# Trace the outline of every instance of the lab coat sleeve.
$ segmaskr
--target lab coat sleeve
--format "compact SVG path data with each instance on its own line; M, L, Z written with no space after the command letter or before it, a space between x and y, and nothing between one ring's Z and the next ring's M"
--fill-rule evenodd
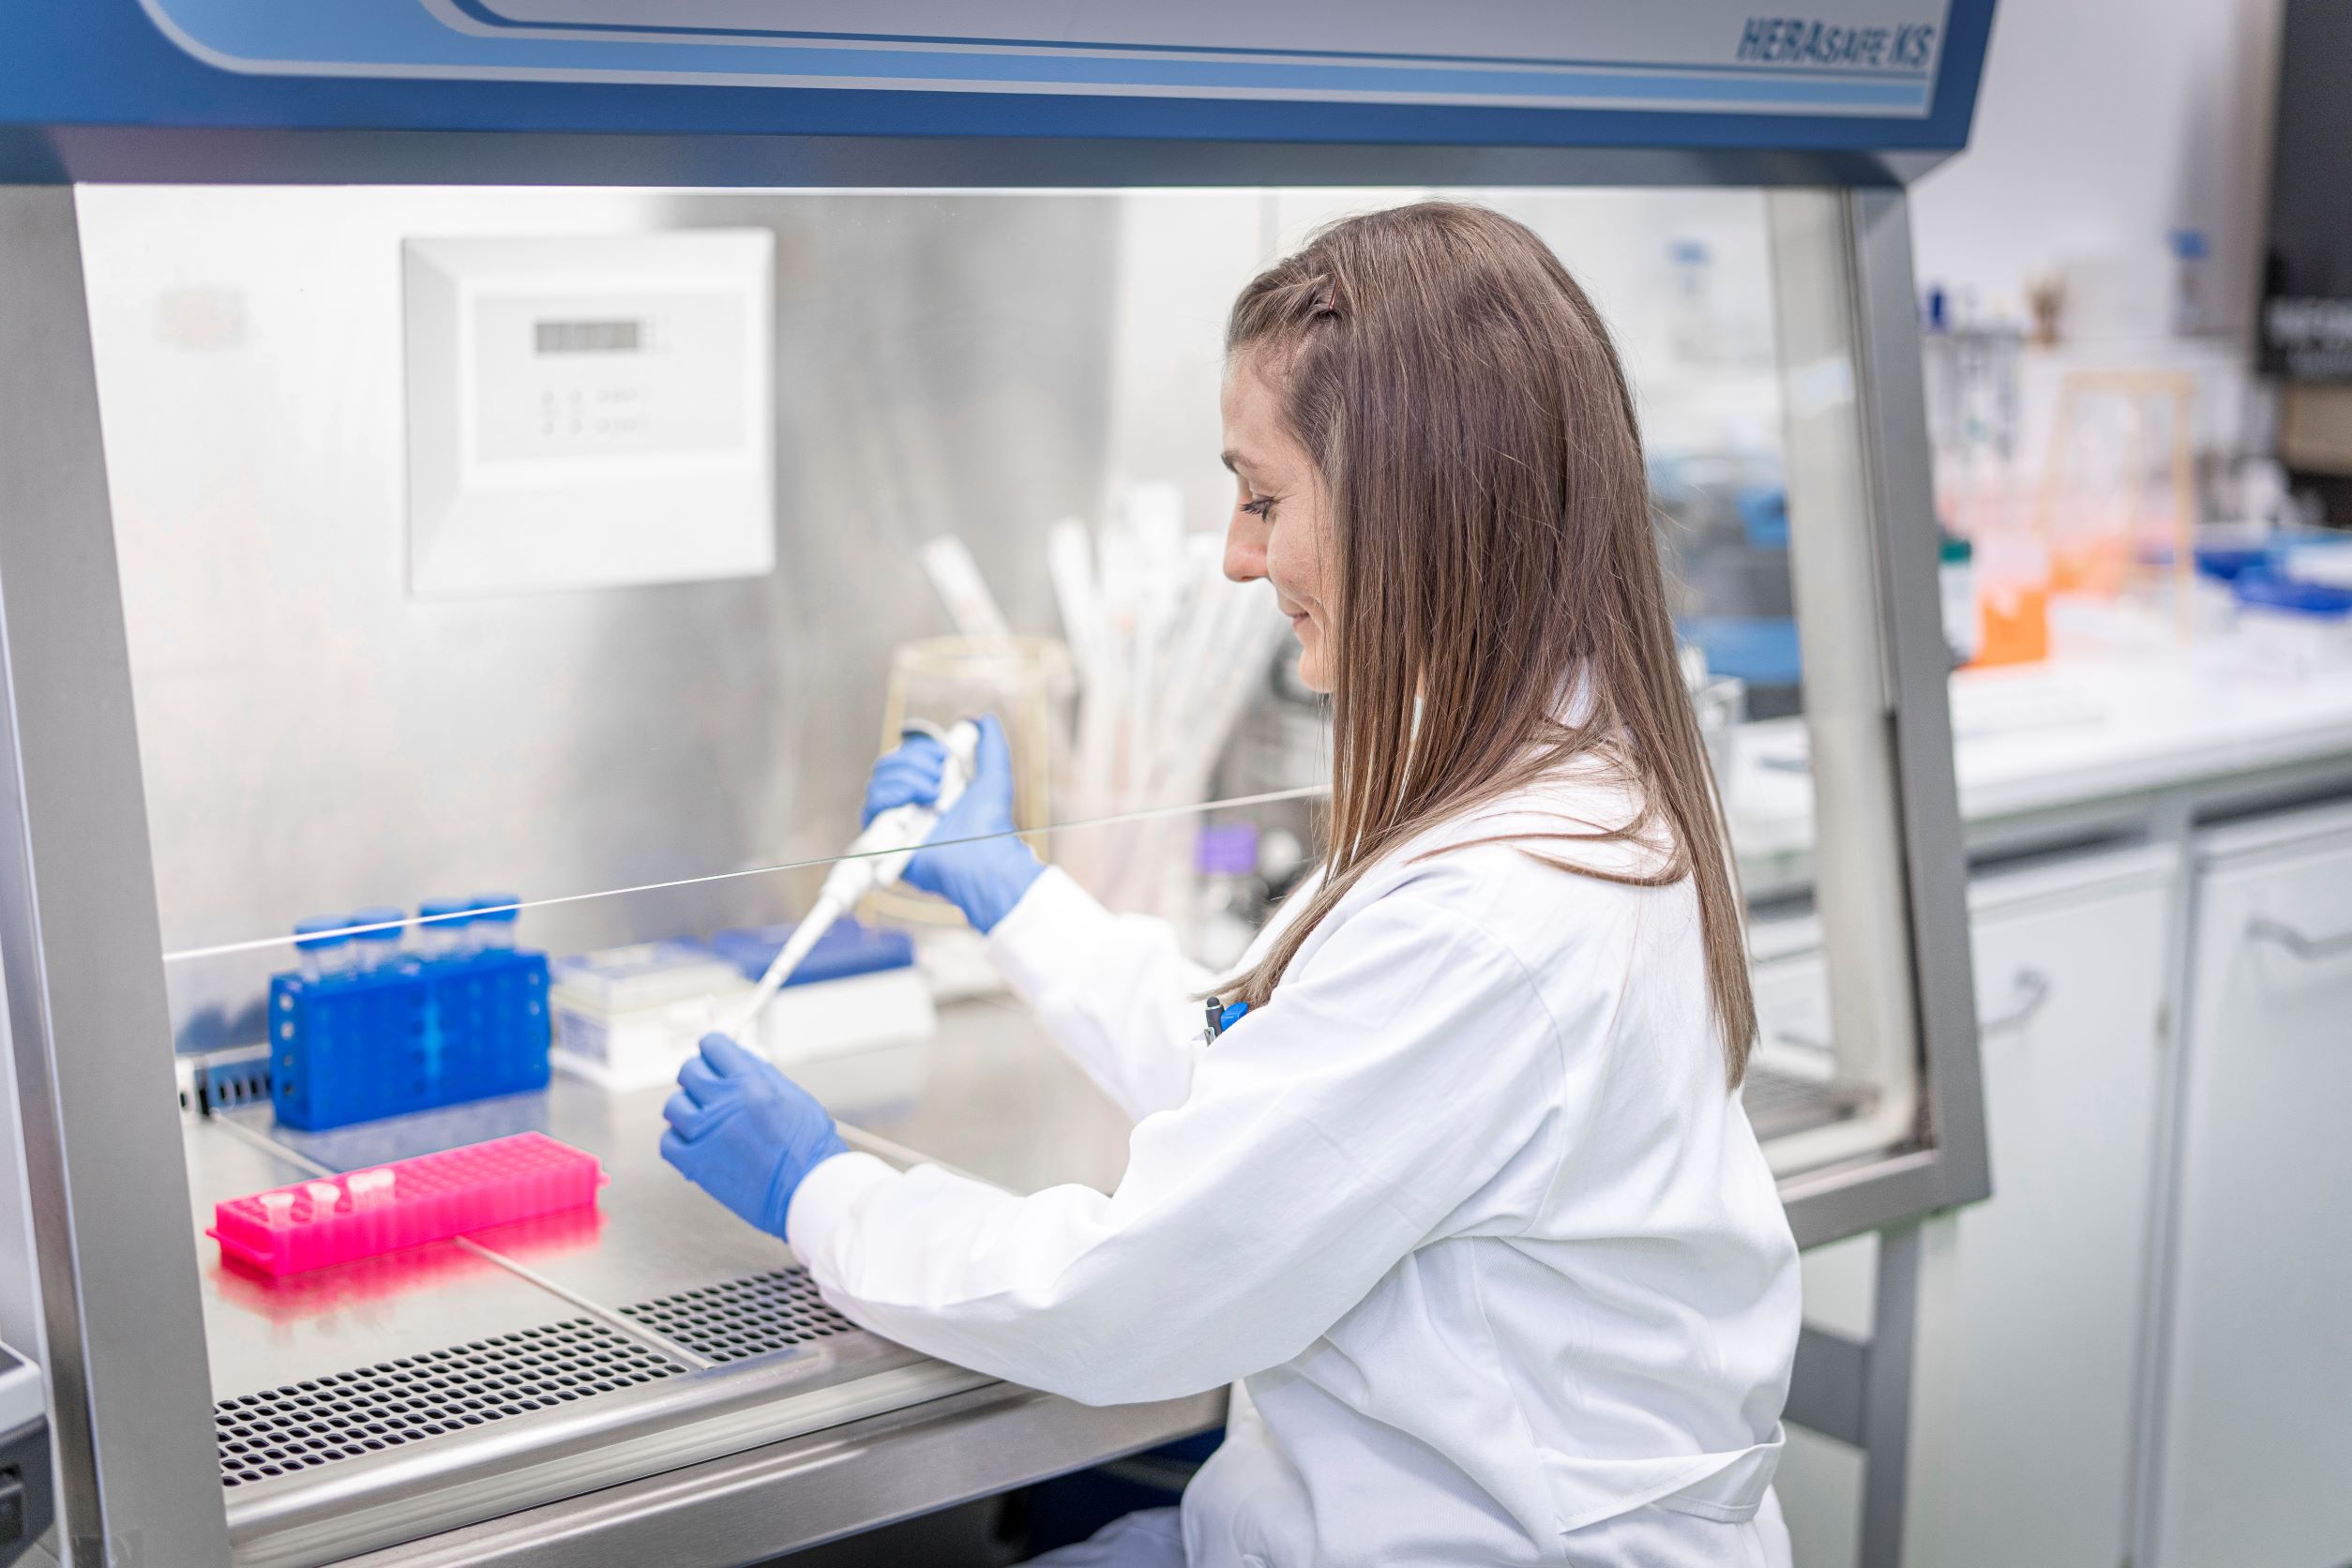
M1049 1035L1128 1116L1138 1119L1184 1102L1202 1050L1203 1007L1199 999L1214 977L1181 954L1171 927L1156 918L1110 912L1059 868L1048 868L989 936L989 955L1014 988L1039 1017Z
M1068 1185L1020 1198L927 1166L901 1173L867 1156L837 1155L809 1175L789 1211L788 1238L828 1298L852 1319L918 1350L1091 1404L1147 1401L1211 1389L1296 1357L1358 1303L1389 1270L1523 1153L1556 1170L1563 1088L1557 1032L1533 984L1511 953L1463 917L1398 892L1352 915L1286 980L1276 996L1203 1053L1186 1103L1146 1119L1133 1133L1128 1171L1114 1196Z

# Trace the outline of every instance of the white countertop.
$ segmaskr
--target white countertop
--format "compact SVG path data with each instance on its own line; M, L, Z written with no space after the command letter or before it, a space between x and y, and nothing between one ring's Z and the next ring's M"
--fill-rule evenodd
M2076 657L2036 665L1957 672L1951 683L1955 773L1963 819L1972 827L2090 804L2206 783L2334 757L2352 758L2352 666L2272 674L2240 639L2225 640L2128 656ZM1812 842L1813 796L1802 718L1747 724L1739 734L1728 794L1734 837L1744 866L1765 877L1787 856L1802 857Z

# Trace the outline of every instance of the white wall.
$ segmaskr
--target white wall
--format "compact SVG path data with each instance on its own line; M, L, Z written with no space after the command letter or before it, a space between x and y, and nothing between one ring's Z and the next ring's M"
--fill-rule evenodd
M2026 281L2069 257L2161 245L2173 227L2203 228L2214 247L2209 290L2224 325L2241 336L2250 327L2266 196L2280 0L2000 0L1969 148L1913 188L1916 259L1922 281L1975 286L1985 304L2021 303Z
M1636 392L1646 441L1652 455L1777 448L1779 411L1770 344L1772 309L1764 203L1755 191L1701 189L1455 189L1443 192L1497 207L1531 226L1572 270L1606 319ZM1109 415L1112 479L1173 479L1183 485L1193 528L1223 528L1231 501L1231 481L1219 465L1219 394L1225 319L1236 293L1261 266L1295 249L1323 222L1440 192L1379 188L1129 192L1123 200L1118 310ZM1676 306L1666 255L1677 240L1699 240L1711 253L1707 312L1719 333L1706 363L1692 364L1675 348Z

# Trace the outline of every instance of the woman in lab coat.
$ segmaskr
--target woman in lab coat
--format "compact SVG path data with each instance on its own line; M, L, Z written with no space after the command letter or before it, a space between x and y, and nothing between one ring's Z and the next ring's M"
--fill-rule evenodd
M1265 582L1297 631L1303 679L1332 697L1330 853L1218 991L1251 1010L1213 1043L1203 1038L1198 977L1161 922L1111 913L1010 836L1011 773L1001 731L988 725L972 783L908 876L961 906L1056 1041L1137 1119L1125 1177L1111 1196L1071 1185L1019 1198L928 1166L903 1171L843 1147L824 1111L779 1073L716 1035L683 1072L663 1149L681 1170L790 1244L845 1315L918 1350L1089 1403L1156 1400L1234 1385L1227 1440L1173 1509L1132 1515L1051 1561L1235 1568L1425 1564L1783 1565L1789 1548L1770 1488L1799 1319L1797 1255L1736 1090L1756 1027L1727 840L1676 658L1631 397L1603 323L1576 283L1531 232L1485 209L1425 203L1338 222L1247 285L1231 312L1222 415L1238 494L1225 553L1229 576ZM939 749L917 741L877 766L867 814L936 791Z

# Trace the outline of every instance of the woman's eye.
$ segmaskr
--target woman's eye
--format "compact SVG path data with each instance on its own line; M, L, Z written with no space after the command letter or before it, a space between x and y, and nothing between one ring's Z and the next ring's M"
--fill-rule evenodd
M1242 504L1240 509L1245 513L1263 519L1268 518L1274 503L1273 497L1260 497Z

